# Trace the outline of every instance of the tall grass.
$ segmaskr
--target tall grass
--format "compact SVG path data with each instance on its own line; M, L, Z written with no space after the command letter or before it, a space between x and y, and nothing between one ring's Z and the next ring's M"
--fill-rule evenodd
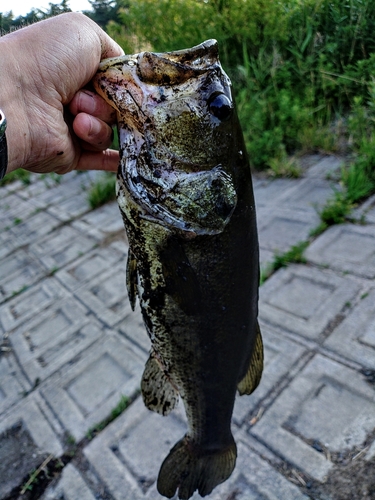
M255 0L141 0L120 0L124 5L120 11L121 25L112 22L107 26L109 33L125 46L127 51L137 51L145 47L158 51L174 50L195 45L209 38L216 38L219 43L221 60L234 85L238 109L252 165L257 168L267 168L284 160L286 156L298 150L335 150L338 145L328 127L337 116L346 115L358 97L365 99L375 71L375 2L371 0ZM322 127L327 133L317 133Z

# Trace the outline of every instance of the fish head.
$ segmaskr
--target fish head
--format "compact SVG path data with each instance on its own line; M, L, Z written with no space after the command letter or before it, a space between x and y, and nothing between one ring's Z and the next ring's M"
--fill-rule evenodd
M109 59L102 62L93 81L95 89L117 110L120 142L120 152L125 161L121 163L120 174L127 191L150 218L168 227L194 234L216 234L222 231L229 220L236 206L237 198L232 178L233 153L232 146L234 129L238 122L233 103L230 80L221 67L218 56L218 48L216 40L209 40L193 48L173 52L161 53L146 52Z

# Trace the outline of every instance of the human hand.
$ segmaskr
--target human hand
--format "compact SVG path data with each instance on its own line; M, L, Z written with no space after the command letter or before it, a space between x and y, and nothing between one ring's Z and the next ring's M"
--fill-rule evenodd
M103 99L93 92L83 89L95 74L101 59L120 55L124 52L99 26L87 17L78 13L67 13L37 23L4 36L0 38L0 107L7 117L8 166L7 173L20 167L38 173L53 172L62 174L74 169L92 169L116 171L118 163L118 152L108 149L112 140L112 125L116 118L114 111Z

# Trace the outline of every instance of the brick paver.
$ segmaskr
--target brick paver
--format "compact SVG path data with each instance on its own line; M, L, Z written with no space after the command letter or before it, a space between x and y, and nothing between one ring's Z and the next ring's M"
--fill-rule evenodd
M7 499L47 457L64 457L65 466L48 481L41 497L45 500L61 498L72 500L159 500L155 482L162 461L187 428L182 404L166 418L146 410L138 389L150 345L139 307L132 313L126 292L125 276L127 249L121 216L115 201L91 211L86 198L86 190L99 175L93 172L79 175L73 172L58 180L34 175L29 187L17 182L0 189L0 499ZM306 251L307 263L291 265L274 273L260 289L260 321L265 347L265 368L260 386L252 396L236 397L232 428L238 447L237 467L229 480L217 487L209 497L213 500L317 500L309 493L310 482L323 489L328 476L345 457L361 456L360 460L374 460L375 401L372 380L375 368L375 321L375 201L372 197L352 214L365 225L352 223L331 227L312 242ZM327 175L340 169L340 157L317 155L307 159L302 179L253 179L258 216L261 263L263 267L278 254L307 239L320 222L317 211L333 193ZM96 435L87 432L108 417L124 395L130 403L125 411ZM336 500L327 493L323 500Z

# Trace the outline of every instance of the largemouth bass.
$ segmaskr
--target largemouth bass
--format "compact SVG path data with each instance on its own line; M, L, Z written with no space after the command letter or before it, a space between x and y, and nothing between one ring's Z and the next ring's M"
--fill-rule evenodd
M258 386L263 366L263 346L257 321L259 273L256 221L251 175L241 130L232 98L230 81L219 63L217 41L210 40L190 49L166 53L144 52L103 61L94 80L95 89L117 110L121 162L117 182L117 198L129 240L129 257L127 267L127 288L133 310L138 296L145 325L151 340L151 354L146 364L141 384L144 403L149 409L166 416L175 406L181 396L188 420L188 432L171 450L161 467L157 482L158 491L170 499L177 491L180 499L189 499L197 489L203 497L229 477L235 467L236 447L231 430L231 419L237 388L240 394L249 394Z

